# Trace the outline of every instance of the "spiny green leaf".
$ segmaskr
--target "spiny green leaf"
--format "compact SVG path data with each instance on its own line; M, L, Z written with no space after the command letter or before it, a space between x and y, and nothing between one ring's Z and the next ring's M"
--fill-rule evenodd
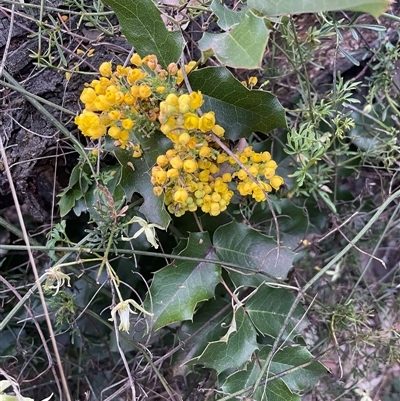
M116 14L120 23L122 31L140 56L143 57L150 54L155 54L158 58L159 63L165 68L170 62L177 62L182 52L184 43L182 36L179 32L172 32L168 31L161 17L160 12L152 0L104 0L104 3L110 6Z
M217 24L225 31L235 25L239 24L243 18L246 12L246 8L239 11L235 11L227 8L218 0L213 0L210 6L211 9L218 18Z
M221 267L212 263L202 262L194 262L182 260L177 260L173 263L156 272L150 289L150 293L145 302L144 309L151 310L154 316L150 317L152 329L156 330L169 324L180 321L192 319L195 307L198 303L209 299L214 296L214 288L220 281ZM189 239L186 249L179 255L208 259L214 258L214 251L208 233L190 233Z
M190 84L193 90L198 90L202 92L205 101L202 109L205 111L213 110L215 112L217 123L224 127L226 131L225 136L231 140L235 140L241 137L248 137L252 132L257 131L266 133L275 128L280 127L286 127L285 113L283 108L275 96L270 93L260 90L250 90L245 87L224 67L207 67L192 72L189 76Z
M284 347L275 353L269 371L272 376L289 370L292 370L281 378L292 391L303 391L316 385L321 375L327 372L327 369L319 362L312 362L314 358L312 354L303 346L296 346L292 347ZM267 345L261 349L258 355L259 361L265 361L270 353L271 345ZM310 364L297 369L295 368L308 363Z
M243 275L237 272L229 271L230 277L236 286L244 285L258 287L263 281L273 281L274 277L285 279L290 268L291 270L294 253L285 247L278 248L277 244L272 238L262 234L242 223L232 222L217 229L214 235L214 244L218 258L223 261L238 264L249 269L243 271Z
M183 375L187 373L188 367L196 363L196 360L188 361L192 358L198 357L205 349L209 342L219 339L225 334L227 325L232 321L232 308L230 303L222 298L218 297L215 299L211 299L203 304L197 312L192 322L188 321L183 324L178 334L180 341L185 341L185 345L176 355L174 362L174 373ZM196 336L191 336L196 332ZM225 312L221 313L222 312L225 308Z
M230 31L216 34L204 33L203 37L198 43L201 50L205 52L212 50L218 60L223 64L235 68L240 68L255 69L260 68L263 56L268 39L268 30L263 19L258 17L248 10L239 23L233 27Z
M216 370L218 374L228 369L238 368L249 360L252 354L258 347L256 340L257 334L253 325L241 306L237 309L232 321L228 330L232 330L229 336L225 334L224 338L218 341L210 342L204 351L194 362ZM232 329L232 325L235 325L234 330Z
M297 395L292 393L283 380L279 379L267 383L266 385L258 388L252 395L251 399L255 401L299 401L302 399ZM260 368L258 363L256 364L253 363L246 367L246 370L241 370L230 375L222 386L222 390L226 393L231 394L233 393L254 385L257 378L260 373ZM249 390L248 392L240 396L241 397L232 398L232 400L243 400L243 397L250 394L253 390Z
M364 12L368 13L377 18L384 12L385 12L392 2L391 0L322 0L318 1L312 0L287 0L283 1L269 0L248 0L247 4L249 8L254 9L266 16L290 14L313 13L338 10L348 10Z
M299 391L304 391L316 385L320 377L326 370L322 364L318 362L312 362L313 357L305 347L285 347L275 353L268 370L268 377L271 379L275 375L289 370L291 371L277 380L268 381L264 387L257 388L252 398L259 401L269 401L273 400L280 401L299 401L300 397L292 392ZM248 387L252 387L255 383L257 378L261 372L261 368L266 362L271 350L271 345L266 345L257 354L257 359L253 362L247 365L245 369L234 373L228 377L222 386L223 390L228 393L232 393ZM309 365L301 367L299 366L309 363Z
M264 284L258 288L256 293L246 302L246 309L254 325L262 334L273 338L277 337L288 314L290 309L295 301L295 297L287 290L282 288L273 288ZM299 322L303 318L304 312L302 306L297 306L283 334L282 339L293 338L298 334L295 329Z

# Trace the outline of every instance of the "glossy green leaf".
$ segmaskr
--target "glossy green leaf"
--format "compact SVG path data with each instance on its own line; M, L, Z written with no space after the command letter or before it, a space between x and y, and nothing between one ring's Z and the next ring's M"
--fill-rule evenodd
M285 374L282 379L292 391L304 391L316 385L321 375L327 373L327 369L319 362L313 361L314 357L307 349L306 347L300 346L289 347L289 346L281 349L275 353L269 371L271 375L281 374L283 372L290 370L290 373ZM272 347L268 345L261 349L258 355L260 361L266 361ZM300 367L300 366L305 365L307 366Z
M143 198L143 203L139 210L146 218L149 223L154 223L166 228L171 220L170 216L165 208L163 197L154 195L153 190L153 186L150 181L150 172L158 155L164 153L171 145L170 141L156 132L149 138L141 138L137 139L140 143L144 152L142 158L133 158L130 151L118 148L114 148L110 143L107 145L108 149L113 151L121 166L121 178L119 182L125 193L127 200L131 200L133 193L138 192Z
M274 278L285 279L289 270L291 269L294 253L285 247L278 248L276 242L272 238L262 234L246 225L242 223L232 222L217 229L214 235L214 244L218 258L222 261L229 262L241 265L247 269L243 270L243 274L228 269L231 278L236 286L244 285L257 287L264 281L274 281Z
M252 132L257 131L266 133L277 127L286 127L285 113L283 108L275 96L268 92L260 90L250 90L245 87L224 67L208 67L191 72L189 76L190 83L193 90L200 90L204 97L203 111L213 110L216 115L217 123L223 126L226 131L225 136L232 140L242 137L248 137Z
M257 334L252 323L241 306L236 311L228 329L224 336L219 341L210 342L202 354L194 360L197 363L213 369L220 373L228 369L238 368L249 360L252 354L258 347L256 339Z
M297 395L292 393L283 380L279 379L267 383L267 384L256 389L251 399L255 401L299 401L302 399ZM241 370L230 375L222 386L223 391L229 394L239 391L245 388L253 386L260 372L260 368L258 364L253 363L245 370ZM232 400L243 400L243 396L242 394L240 397L232 398ZM251 390L248 391L244 395L250 395Z
M178 333L179 341L185 341L185 345L178 352L174 361L175 369L175 374L178 371L182 374L187 372L187 367L194 364L196 360L186 363L191 359L200 356L207 346L209 342L219 339L226 333L226 328L232 320L232 306L225 299L218 297L215 299L211 299L203 304L196 313L193 321L186 321L182 326ZM197 336L192 336L195 332Z
M282 288L273 288L266 285L263 285L258 288L256 293L246 302L246 310L258 331L264 335L274 338L278 338L277 337L290 310L296 298L287 290ZM298 334L295 329L301 319L307 319L304 317L304 311L301 306L297 306L283 334L282 339L292 339Z
M149 319L153 330L157 330L162 327L175 322L192 319L195 308L198 303L209 299L214 296L214 288L220 281L220 277L221 271L220 266L210 263L204 262L196 262L181 260L177 260L173 263L156 272L150 289L150 293L145 302L144 309L151 310L154 315ZM198 258L211 259L215 258L213 248L208 233L190 233L189 240L186 248L180 255L188 256Z
M258 17L248 10L243 16L240 22L227 32L214 34L205 32L202 38L198 43L200 49L204 52L212 51L221 64L236 68L241 68L254 69L261 68L261 64L268 38L268 31L263 18Z
M141 57L151 54L155 54L158 58L158 62L165 68L170 62L177 62L182 52L184 43L183 38L180 32L172 32L168 31L161 17L160 12L152 0L104 0L104 3L110 6L117 16L121 26L122 31L130 43Z
M391 0L322 0L318 1L312 0L287 0L283 1L269 0L247 0L248 7L256 10L263 15L268 16L290 14L313 13L338 10L348 10L364 12L368 13L377 18L384 12L385 12L391 3Z
M316 385L322 374L326 373L326 370L322 364L318 362L313 362L313 357L305 347L297 347L286 347L276 352L268 369L268 376L271 380L275 374L281 374L286 371L290 371L279 379L270 381L255 391L253 399L258 400L269 400L284 401L288 400L299 401L300 397L293 392L304 391ZM261 367L265 364L271 349L271 345L266 345L258 352L256 361L247 365L245 370L241 370L230 375L226 380L222 387L225 392L232 393L253 386L257 378L261 372Z
M246 12L246 8L239 11L235 11L230 9L226 7L218 0L213 0L210 6L211 9L218 18L217 24L225 31L235 25L239 24L242 20Z

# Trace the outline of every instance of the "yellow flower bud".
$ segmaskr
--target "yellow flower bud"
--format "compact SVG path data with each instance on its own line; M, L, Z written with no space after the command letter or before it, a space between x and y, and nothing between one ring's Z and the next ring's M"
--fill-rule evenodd
M178 106L179 102L179 99L176 94L171 93L171 94L168 95L165 100L166 103L174 106Z
M167 173L163 170L158 170L160 171L153 172L152 175L155 179L155 183L159 184L163 184L166 182L167 178Z
M198 92L191 92L190 95L191 100L190 103L190 107L193 111L194 110L200 107L203 103L203 97L200 91L196 91Z
M202 115L200 119L198 128L203 132L207 132L212 130L212 129L215 125L215 113L211 111L212 112L208 112Z
M142 60L140 56L136 53L130 58L130 60L131 64L136 65L138 67L140 67L142 64Z
M117 126L113 125L114 126L109 127L108 131L108 135L115 139L119 139L119 136L121 131Z
M129 118L125 118L127 119L123 119L121 122L122 127L126 130L129 130L133 128L134 124L134 122Z
M171 75L176 75L177 71L178 71L178 67L176 63L170 63L167 68L168 73Z
M187 191L183 188L177 188L173 196L173 200L178 203L182 203L186 201L188 197L188 195Z
M179 171L177 169L173 168L167 171L167 177L170 178L177 178L179 175Z
M146 73L142 70L137 68L133 68L135 69L130 70L127 76L127 80L130 85L142 79L146 76Z
M192 113L186 113L184 116L184 127L188 130L196 130L198 127L199 129L199 117L196 115Z
M188 144L191 138L189 134L186 132L184 132L180 134L178 140L180 144L184 145Z
M275 175L269 179L271 187L277 190L281 187L280 186L284 184L284 181L282 177L280 176Z
M111 62L104 62L100 65L99 69L99 73L100 71L101 76L106 77L111 77L112 73L112 66Z
M183 169L188 173L194 173L198 168L198 167L197 163L193 160L189 159L190 160L185 160L183 164Z
M231 182L232 180L232 175L230 173L226 173L222 175L222 178L224 182Z
M159 196L163 193L163 188L159 186L157 186L153 188L153 191L154 195Z
M113 110L108 113L108 117L112 120L119 120L121 116L121 112L117 110Z
M267 168L269 167L265 168L263 172L265 177L265 178L269 179L273 177L275 174L275 169L273 168Z
M258 78L254 76L250 76L252 77L249 77L248 82L250 87L252 87L256 85L258 81Z
M247 173L242 169L240 169L236 174L239 179L241 180L245 180L247 177Z
M207 146L202 146L200 149L199 154L201 157L205 157L206 158L210 156L211 152L211 148Z
M262 160L263 162L267 162L271 160L271 155L270 153L266 151L267 152L264 152L260 155L262 155Z
M146 99L150 97L152 93L151 88L147 85L141 85L139 88L139 94L141 98Z
M212 129L213 133L218 136L221 137L224 135L225 131L225 129L219 125L217 123Z
M209 169L211 174L217 174L219 171L219 167L212 163L211 162Z
M80 100L85 104L94 102L97 96L97 95L93 88L85 88L82 92L80 96Z
M146 56L142 59L142 63L147 65L151 70L155 70L157 66L157 61L158 63L157 57L154 55L149 55L147 56Z
M182 167L183 163L183 162L179 156L174 156L170 161L171 166L176 169L180 169Z
M217 203L213 202L212 204L211 202L209 214L212 216L218 216L220 213L221 212L219 203Z
M208 170L204 170L199 173L199 180L203 182L207 182L209 181L210 171Z
M158 166L163 167L167 165L168 163L168 158L164 155L159 155L157 158L156 162Z

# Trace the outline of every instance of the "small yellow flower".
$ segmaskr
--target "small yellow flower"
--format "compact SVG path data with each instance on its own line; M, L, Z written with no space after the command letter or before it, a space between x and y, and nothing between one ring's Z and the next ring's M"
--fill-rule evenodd
M211 111L202 115L200 119L198 128L203 132L207 132L212 130L215 125L215 113Z
M258 78L254 76L250 76L252 77L249 77L248 81L249 85L251 88L257 84L258 80Z
M175 169L180 169L182 167L183 163L182 159L178 156L174 156L170 161L171 166Z
M136 66L139 67L142 65L142 60L140 56L136 53L131 57L130 61L131 63L132 64Z
M186 201L188 197L188 195L187 191L183 188L177 188L173 196L174 201L178 203L182 203Z
M203 97L200 91L196 91L198 92L191 92L190 95L191 100L190 104L190 108L193 110L194 110L200 107L203 103Z
M224 135L225 131L225 129L221 126L217 124L216 123L212 129L213 133L218 136L221 137Z
M186 113L184 116L184 127L188 130L196 130L198 127L199 129L199 117L196 115L192 113Z
M284 181L282 177L280 176L275 175L269 179L271 187L277 190L279 189L282 184L283 186Z
M198 167L197 163L193 160L189 159L190 160L185 160L183 164L183 168L185 172L190 173L194 173L198 168Z
M80 100L85 104L88 103L92 103L96 99L97 95L93 88L92 88L88 87L90 88L85 88L82 92L80 96Z
M99 69L99 73L100 71L101 76L106 77L111 77L112 73L112 66L111 62L104 62L100 65Z

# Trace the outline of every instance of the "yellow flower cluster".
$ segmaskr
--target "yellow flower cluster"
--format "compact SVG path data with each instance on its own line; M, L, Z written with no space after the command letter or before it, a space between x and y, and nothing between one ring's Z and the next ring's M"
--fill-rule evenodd
M237 191L243 196L251 195L258 202L266 200L265 194L272 191L272 189L278 190L284 182L283 178L274 174L278 164L271 158L270 152L257 153L249 146L244 149L241 153L235 154L237 158L243 165L246 169L241 168L233 174L233 177L237 177L240 182L237 184ZM236 162L231 156L229 159L229 163L236 164ZM264 179L268 180L269 182L264 181Z
M191 62L180 69L173 62L165 70L157 63L157 59L153 54L142 58L135 53L130 60L132 65L125 67L118 65L114 71L110 62L102 63L99 70L101 76L88 84L80 97L86 108L74 119L82 133L92 139L98 139L106 135L114 139L114 145L133 150L133 157L140 157L143 153L136 138L144 135L148 136L159 130L172 141L174 147L158 157L151 173L154 194L158 196L164 195L166 204L170 213L181 216L187 211L193 212L199 209L213 216L217 216L226 209L236 191L243 196L251 195L258 202L266 200L266 193L276 190L284 183L282 177L275 175L277 164L271 158L270 152L257 153L250 147L246 147L243 151L235 153L235 157L224 152L219 144L224 135L224 129L217 123L214 111L203 112L199 109L203 104L203 97L200 92L180 93L176 87L184 81L184 76L196 67L196 62ZM254 85L256 80L249 84Z
M125 67L118 64L113 72L111 61L102 63L99 69L101 77L92 81L81 93L80 99L85 105L83 112L75 118L75 122L83 134L93 139L98 139L107 134L115 140L114 144L123 148L133 148L133 157L140 157L142 152L138 143L134 144L135 135L149 135L160 127L157 121L160 101L164 99L164 93L175 89L176 76L172 81L168 71L164 70L158 65L156 56L152 55L141 58L138 54L134 54L130 60L132 66Z
M175 143L174 148L159 156L152 170L151 182L154 186L154 194L159 195L165 193L165 202L168 206L168 211L179 217L187 211L195 211L199 209L215 217L225 210L230 202L235 190L242 196L251 195L258 202L266 200L266 194L274 189L278 190L283 183L283 178L274 174L277 167L276 162L272 160L269 152L257 153L249 146L240 153L235 154L236 158L240 161L241 167L234 158L225 153L213 143L211 137L197 135L191 136L186 132L182 132Z

